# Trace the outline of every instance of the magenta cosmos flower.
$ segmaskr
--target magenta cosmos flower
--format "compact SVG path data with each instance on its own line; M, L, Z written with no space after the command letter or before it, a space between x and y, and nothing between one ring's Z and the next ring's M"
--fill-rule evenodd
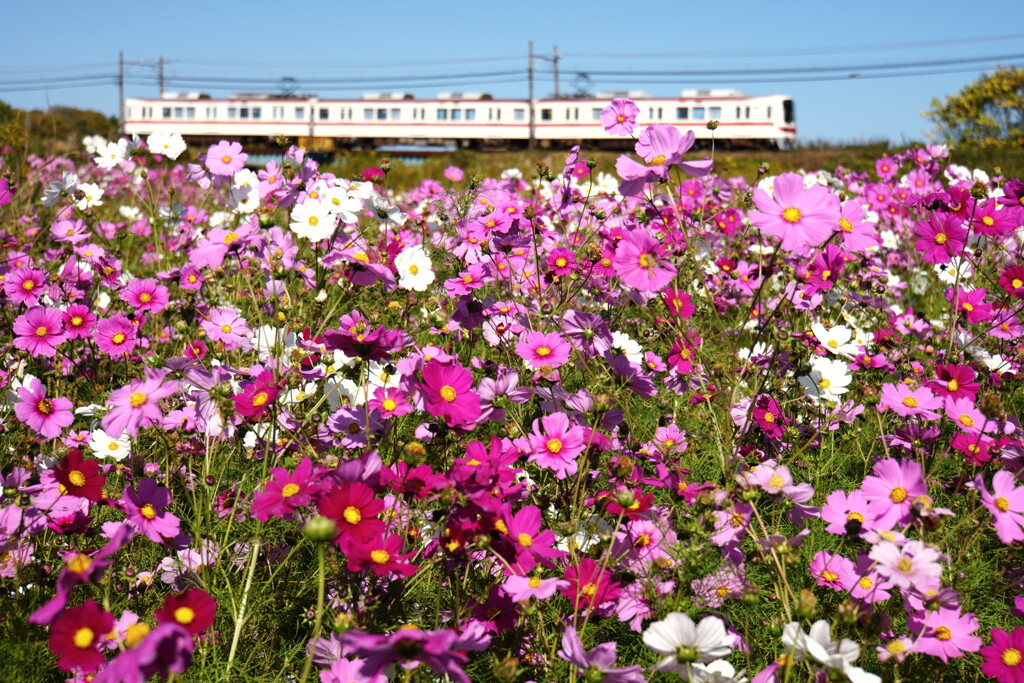
M95 327L93 338L101 352L114 356L131 353L134 349L138 342L136 329L131 320L120 314L115 314L109 318L100 320Z
M167 539L174 539L180 531L180 520L174 515L164 510L171 503L171 495L168 489L159 485L155 479L143 478L138 482L137 491L129 485L125 487L122 500L128 519L138 531L157 543L162 543Z
M516 352L532 369L539 369L545 365L555 369L568 361L571 346L562 336L555 333L545 333L533 331L524 333L520 341L516 346Z
M923 480L921 465L913 461L904 461L888 458L876 462L872 469L874 475L865 478L861 490L873 509L878 510L878 517L875 524L876 529L890 529L897 525L905 524L911 520L910 508L914 500L919 496L927 494L927 488Z
M45 282L45 274L42 270L28 266L23 266L6 275L3 286L8 297L14 304L23 303L27 306L35 306L44 290Z
M230 176L243 168L248 155L242 152L242 145L237 142L222 141L208 148L206 163L207 168L214 174Z
M543 417L533 422L533 433L528 437L531 448L529 460L541 467L554 470L557 478L562 479L577 473L576 457L586 448L583 428L571 422L565 413L557 412Z
M137 435L139 428L159 423L163 416L159 401L176 393L178 389L178 382L164 382L167 372L146 368L144 380L134 380L128 385L114 391L108 396L107 403L112 408L102 421L102 426L107 435L115 439L120 437L125 430L133 437Z
M623 98L615 98L602 110L600 118L602 125L607 133L613 135L627 136L631 135L636 124L636 119L640 112L639 107L631 100Z
M805 189L802 177L795 173L783 173L774 180L774 198L770 197L767 192L760 188L755 191L753 202L758 210L747 213L752 223L764 233L782 239L781 248L786 251L795 251L821 244L832 235L834 226L838 224L840 204L839 199L824 187L816 186Z
M664 256L664 247L644 230L634 230L621 240L616 248L613 266L623 284L644 292L654 292L662 290L670 284L677 273L676 269Z
M268 469L273 479L268 481L263 492L255 494L250 512L257 520L266 521L271 517L287 517L299 508L312 502L313 496L320 491L321 486L314 476L313 464L308 457L304 457L294 472L290 473L284 468L272 467Z
M17 418L34 430L41 436L47 439L51 439L61 434L64 428L70 425L75 420L72 411L73 403L68 399L63 397L48 399L45 394L45 388L39 379L33 379L29 386L19 388L18 393L19 401L14 407Z
M16 336L14 340L14 347L27 351L31 356L54 357L57 347L68 339L63 330L62 316L60 310L39 306L35 306L16 318L13 324L13 331Z
M915 232L918 239L915 243L916 250L922 253L922 259L928 263L937 264L949 264L953 256L958 256L962 253L967 237L967 230L961 227L964 219L956 214L947 214L933 213L928 220L917 224Z
M1002 683L1024 683L1024 627L1017 627L1009 635L1001 629L996 628L991 631L991 645L983 647L979 650L983 660L981 670L983 674Z
M169 302L169 294L167 288L157 283L155 279L136 279L130 281L120 292L120 298L139 312L158 312L166 308Z
M482 411L479 396L471 390L473 381L472 373L458 363L448 364L433 360L425 365L422 372L424 382L419 386L425 396L427 412L436 417L442 417L449 427L470 425L479 417Z
M968 613L964 614L958 609L942 609L926 612L924 616L913 614L908 620L908 627L911 632L919 636L915 643L915 651L939 657L945 663L951 657L962 657L968 652L977 652L981 646L981 638L973 635L979 626L978 621L974 614Z

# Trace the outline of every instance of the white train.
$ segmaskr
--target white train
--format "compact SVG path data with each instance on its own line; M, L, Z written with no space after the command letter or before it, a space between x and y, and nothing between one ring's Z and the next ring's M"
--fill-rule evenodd
M611 148L631 141L607 135L599 121L601 112L613 97L630 97L640 109L638 125L667 123L695 133L698 143L713 137L706 123L718 120L714 136L716 143L787 148L797 140L793 101L784 95L746 96L735 90L684 90L679 97L655 98L644 92L599 93L592 99L536 99L531 123L529 100L494 99L483 93L442 93L434 100L419 100L406 93L368 93L354 100L330 100L309 96L284 97L264 94L236 94L220 100L201 93L165 93L160 99L127 99L124 104L125 133L144 135L157 131L176 132L195 143L230 138L256 142L283 137L297 139L310 150L329 151L345 149L442 148L468 147L490 149L525 147L532 136L539 147L549 147L556 143L584 143L591 148Z

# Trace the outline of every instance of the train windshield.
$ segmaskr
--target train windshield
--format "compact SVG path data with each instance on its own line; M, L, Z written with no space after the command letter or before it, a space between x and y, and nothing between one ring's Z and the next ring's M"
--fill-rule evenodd
M784 122L791 125L795 120L794 105L792 100L787 99L783 101L784 117Z

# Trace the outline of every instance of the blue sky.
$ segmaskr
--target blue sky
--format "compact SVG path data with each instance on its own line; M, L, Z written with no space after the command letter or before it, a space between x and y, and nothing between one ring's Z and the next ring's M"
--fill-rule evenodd
M23 109L65 105L116 113L119 99L114 82L119 50L128 62L126 96L150 97L158 95L156 59L164 57L168 90L201 90L215 95L241 91L277 92L283 77L294 78L300 91L327 97L356 97L363 91L400 90L429 98L443 91L491 92L495 97L526 98L527 47L532 39L537 54L536 95L543 97L554 91L550 57L558 46L561 92L642 89L654 95L675 96L684 88L734 88L748 94L788 94L796 101L799 139L850 142L887 139L896 144L925 139L934 127L923 115L933 98L953 94L997 63L1024 65L1024 31L1004 4L959 1L747 2L618 1L412 2L407 1L314 3L183 1L172 3L107 0L87 6L62 0L45 3L11 3L4 9L5 35L0 44L0 99ZM916 64L899 70L912 76L870 78L895 72L878 66ZM315 80L367 79L363 82L329 87ZM656 72L735 72L697 76L652 75ZM15 92L26 86L46 89Z

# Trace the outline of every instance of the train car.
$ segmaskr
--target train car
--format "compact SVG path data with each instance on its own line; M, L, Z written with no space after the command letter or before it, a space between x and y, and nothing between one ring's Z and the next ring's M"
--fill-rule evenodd
M797 138L793 101L784 95L746 96L735 90L683 90L678 97L653 97L644 92L600 93L595 98L552 98L535 100L532 108L529 100L496 99L485 93L442 93L432 100L416 99L408 93L367 93L354 100L321 99L311 95L285 97L258 93L239 93L220 100L201 93L166 93L159 99L130 98L125 101L125 133L144 135L158 131L181 133L189 141L199 144L229 138L256 144L279 138L294 138L307 147L321 151L346 150L377 150L383 147L508 149L525 147L532 137L540 147L579 143L607 149L631 145L631 140L607 135L600 123L600 113L613 97L627 95L639 106L638 126L662 123L693 131L699 143L712 138L722 145L791 147ZM706 124L713 120L719 123L713 134Z

